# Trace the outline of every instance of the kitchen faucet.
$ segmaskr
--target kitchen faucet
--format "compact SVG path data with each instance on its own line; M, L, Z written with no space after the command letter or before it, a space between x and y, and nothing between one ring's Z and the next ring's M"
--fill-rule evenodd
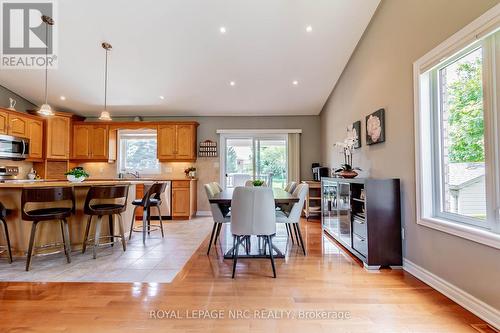
M136 178L140 178L140 176L139 171L129 171L125 173L128 174L132 175Z

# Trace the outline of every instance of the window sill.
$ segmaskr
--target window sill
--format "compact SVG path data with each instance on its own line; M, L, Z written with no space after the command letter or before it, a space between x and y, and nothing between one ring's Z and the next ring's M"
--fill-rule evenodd
M449 221L442 219L426 217L424 218L417 219L417 224L421 225L466 239L488 246L498 249L500 249L500 235L487 230L483 230L473 227Z

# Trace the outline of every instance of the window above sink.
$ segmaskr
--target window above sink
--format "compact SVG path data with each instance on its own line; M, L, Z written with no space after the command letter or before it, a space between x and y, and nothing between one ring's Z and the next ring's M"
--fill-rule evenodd
M141 175L153 175L160 174L161 170L161 167L157 157L157 131L150 129L141 129L137 130L120 130L118 133L118 173L134 173L138 172Z

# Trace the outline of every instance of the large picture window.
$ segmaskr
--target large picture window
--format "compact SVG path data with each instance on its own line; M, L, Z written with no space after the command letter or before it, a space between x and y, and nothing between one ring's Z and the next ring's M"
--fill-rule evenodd
M414 63L415 93L416 156L417 200L417 223L492 246L500 248L500 225L499 220L500 198L500 143L500 115L497 108L499 104L498 87L500 83L498 69L500 65L500 38L498 13L489 12Z

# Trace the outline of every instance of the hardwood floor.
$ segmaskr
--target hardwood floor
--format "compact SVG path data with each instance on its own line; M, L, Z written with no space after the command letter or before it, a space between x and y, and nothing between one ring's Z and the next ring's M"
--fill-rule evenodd
M277 279L272 279L269 260L247 259L238 261L237 279L231 280L232 260L222 260L220 249L206 256L206 240L171 284L143 283L0 283L0 332L200 332L437 332L489 332L487 325L480 319L402 270L382 270L378 272L369 272L328 238L322 236L319 223L302 221L302 229L309 253L305 258L296 244L285 259L277 260ZM304 313L334 317L342 314L349 319L299 319ZM208 315L200 310L209 310L211 317L224 315L224 319L193 319L194 315ZM229 319L230 310L241 310L242 319ZM280 319L263 319L271 315L285 317ZM174 313L178 318L172 319Z

